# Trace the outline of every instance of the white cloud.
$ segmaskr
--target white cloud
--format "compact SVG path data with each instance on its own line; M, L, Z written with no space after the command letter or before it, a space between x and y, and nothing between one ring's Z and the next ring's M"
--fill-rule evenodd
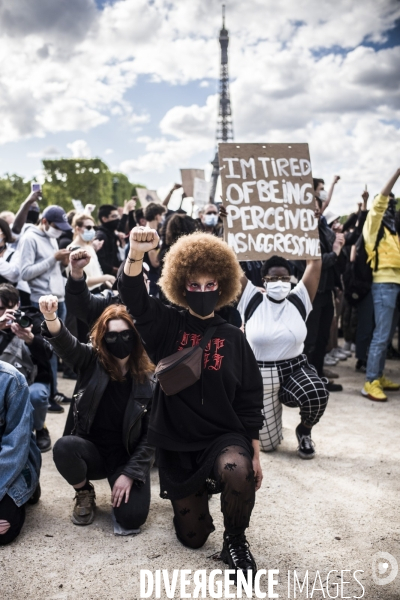
M44 148L43 149L36 152L31 152L26 155L30 158L40 158L52 156L53 157L60 156L61 152L54 146L48 146Z
M111 155L114 151L113 149L109 148L105 150L104 153L106 155Z
M335 0L282 0L278 6L274 0L230 0L227 10L227 25L230 34L229 63L235 139L243 141L309 141L315 174L329 178L340 169L342 177L335 202L343 204L352 201L361 185L370 181L371 188L380 185L394 167L399 148L400 96L398 70L400 58L399 47L376 50L366 46L365 42L385 42L388 31L400 16L400 4L390 0ZM2 116L0 143L65 131L86 132L113 119L120 120L125 133L145 128L150 122L151 113L138 111L135 105L135 87L141 75L155 82L186 84L195 80L204 89L218 74L218 32L220 25L219 5L212 0L175 1L117 0L98 11L93 0L41 0L38 4L27 0L0 3L0 109ZM126 172L165 173L173 167L193 166L200 152L213 154L217 112L217 95L213 92L202 106L182 99L161 118L157 135L152 140L146 131L137 140L144 145L144 151L123 161L121 166ZM86 141L78 140L70 145L73 152L88 152ZM159 104L162 109L164 98L160 95Z
M86 159L91 158L91 150L86 141L81 139L82 140L77 140L71 143L67 144L67 146L71 151L73 158L84 158Z

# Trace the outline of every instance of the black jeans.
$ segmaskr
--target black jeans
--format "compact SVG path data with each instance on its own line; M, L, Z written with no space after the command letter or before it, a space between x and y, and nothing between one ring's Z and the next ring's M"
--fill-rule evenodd
M255 485L254 474L251 457L246 449L240 446L228 446L220 453L215 462L213 470L213 476L218 483L218 487L221 491L221 511L224 517L224 526L226 534L237 535L242 534L249 525L250 518L255 502ZM206 482L203 487L194 494L183 499L171 501L174 512L174 525L177 537L185 546L195 549L202 547L210 534L214 529L213 520L209 511L208 494Z
M25 505L18 507L9 495L7 493L0 502L0 520L5 520L10 523L10 527L6 533L0 536L0 546L11 543L19 534L24 523L25 517Z
M58 470L70 485L76 485L86 480L98 480L108 478L111 489L121 473L120 468L111 476L107 477L104 465L104 461L96 447L93 443L77 436L68 435L59 439L53 447L53 459ZM123 501L120 506L114 508L115 517L118 523L126 529L136 529L145 523L148 515L150 503L150 477L147 477L146 482L139 487L133 483L128 502Z
M323 371L324 359L330 334L330 330L334 313L334 308L332 296L332 291L328 291L321 293L317 293L313 303L313 309L308 318L307 323L307 336L305 341L304 352L307 356L309 363L315 367L319 376L323 377Z

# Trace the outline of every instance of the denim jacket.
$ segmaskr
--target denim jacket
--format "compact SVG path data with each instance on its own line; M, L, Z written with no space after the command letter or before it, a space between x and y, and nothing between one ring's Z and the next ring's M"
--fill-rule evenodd
M0 361L0 501L7 494L11 497L17 506L21 506L27 502L35 490L38 483L41 464L41 455L36 443L32 432L33 422L33 409L30 401L29 388L23 375L15 368L7 363Z

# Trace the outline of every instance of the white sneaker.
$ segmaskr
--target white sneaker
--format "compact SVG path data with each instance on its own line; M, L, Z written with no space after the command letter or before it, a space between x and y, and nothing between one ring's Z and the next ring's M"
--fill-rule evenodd
M349 343L345 342L344 346L338 346L337 348L344 354L348 357L351 357L352 355L351 351L350 350L351 343ZM346 346L346 344L349 344L349 347Z
M347 354L344 352L339 348L335 348L331 350L329 354L332 358L337 359L343 361L347 360Z
M332 366L336 366L336 365L339 361L339 360L334 358L328 354L326 354L324 358L324 366L328 366L326 367Z

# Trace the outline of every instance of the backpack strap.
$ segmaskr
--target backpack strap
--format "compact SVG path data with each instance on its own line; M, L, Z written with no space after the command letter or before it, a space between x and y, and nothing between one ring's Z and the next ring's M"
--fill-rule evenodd
M295 293L291 293L287 296L287 300L293 304L298 310L303 320L306 321L307 316L306 309L303 302L300 297L296 294Z
M263 299L263 295L261 292L257 292L251 299L246 308L244 316L244 323L247 323L248 321L254 313L258 306L262 303Z

